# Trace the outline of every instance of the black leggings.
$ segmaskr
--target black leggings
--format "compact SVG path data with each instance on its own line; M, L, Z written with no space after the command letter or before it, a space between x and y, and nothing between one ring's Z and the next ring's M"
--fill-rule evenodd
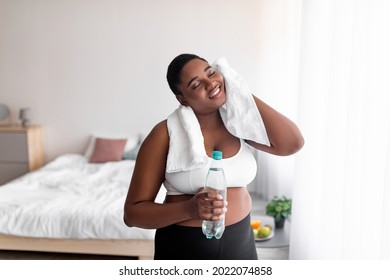
M191 227L175 225L171 225L163 228L157 229L155 237L155 251L154 260L204 260L208 259L213 260L258 260L257 255L254 238L253 231L250 225L250 214L246 218L235 224L226 227L221 239L207 239L203 233L201 228L197 227Z

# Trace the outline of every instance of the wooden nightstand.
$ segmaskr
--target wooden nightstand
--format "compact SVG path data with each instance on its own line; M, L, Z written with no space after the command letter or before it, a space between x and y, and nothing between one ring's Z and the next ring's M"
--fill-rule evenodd
M30 126L26 127L16 126L0 126L0 185L1 185L26 173L34 170L40 167L44 164L44 155L43 128L40 126Z

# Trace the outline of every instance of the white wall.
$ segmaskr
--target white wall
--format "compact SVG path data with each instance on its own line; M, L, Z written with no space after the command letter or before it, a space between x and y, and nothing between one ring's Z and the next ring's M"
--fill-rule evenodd
M91 133L128 134L145 133L177 107L177 103L166 82L165 77L167 65L178 54L184 52L196 53L211 61L222 55L226 56L233 67L242 74L255 92L259 85L257 68L259 57L258 0L205 0L191 1L171 0L159 1L111 0L34 0L0 0L0 103L5 103L11 108L14 122L17 121L18 110L23 107L31 107L33 114L33 122L45 127L47 161L60 154L70 152L82 152Z

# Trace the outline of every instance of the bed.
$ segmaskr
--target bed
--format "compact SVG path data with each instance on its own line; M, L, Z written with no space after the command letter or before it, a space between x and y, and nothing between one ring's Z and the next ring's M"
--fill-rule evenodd
M128 228L123 221L123 207L135 162L131 159L91 163L89 156L77 154L63 154L39 169L14 180L0 187L0 250L14 250L73 253L131 256L140 259L153 259L154 248L153 241L155 231L134 227ZM166 192L160 189L156 202L161 202Z

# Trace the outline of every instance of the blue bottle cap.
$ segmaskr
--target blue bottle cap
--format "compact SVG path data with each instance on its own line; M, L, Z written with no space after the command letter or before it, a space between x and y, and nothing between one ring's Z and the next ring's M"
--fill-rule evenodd
M212 156L213 159L217 160L221 160L223 155L224 154L220 151L213 151Z

